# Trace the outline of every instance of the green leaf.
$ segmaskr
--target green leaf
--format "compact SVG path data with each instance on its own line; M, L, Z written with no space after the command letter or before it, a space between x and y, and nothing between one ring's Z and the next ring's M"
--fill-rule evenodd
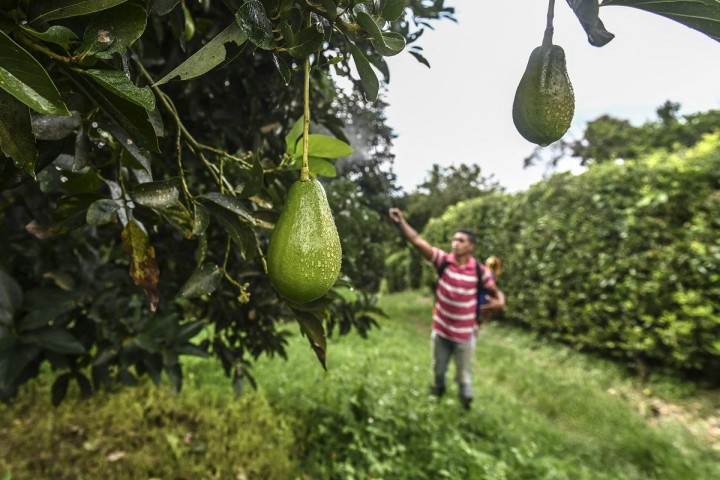
M318 359L323 367L326 368L326 352L327 348L325 331L322 321L322 312L308 312L297 309L293 309L302 331L307 337L311 346L315 352Z
M21 27L25 32L38 39L61 46L66 52L69 52L71 43L75 43L78 39L78 36L72 31L66 27L57 25L49 27L45 32L41 32L22 24Z
M304 116L301 116L293 125L289 132L285 135L286 153L291 156L297 149L298 140L302 137L303 131L303 126Z
M117 220L117 212L121 206L114 200L108 199L101 199L92 203L88 209L86 215L86 220L88 224L98 226L108 224Z
M56 406L60 405L66 396L67 394L69 383L71 376L69 373L65 373L58 376L53 383L51 389L51 396L52 404Z
M359 25L369 34L372 39L382 44L384 44L382 33L380 29L377 24L369 14L363 11L357 11L356 14L356 20Z
M144 8L139 5L129 3L102 12L96 16L88 26L85 31L81 45L77 49L77 56L81 59L89 56L107 60L111 59L114 54L124 55L127 50L142 34L146 28L147 14Z
M41 239L49 238L53 236L65 233L85 225L87 211L90 205L100 197L98 194L86 193L66 196L59 200L56 208L52 213L52 223L47 226L40 225L37 221L34 220L25 226L27 232Z
M143 292L150 303L151 311L156 311L159 300L158 286L159 278L159 269L155 257L155 251L146 233L135 221L130 220L122 232L122 241L123 247L130 257L130 275L134 282Z
M249 198L259 193L263 189L264 173L263 167L259 157L256 157L250 170L245 172L243 180L244 180L244 184L237 198L244 199Z
M199 332L202 331L205 325L205 322L201 320L197 320L195 321L191 321L179 326L179 328L174 334L174 339L176 343L181 343L188 342L198 335Z
M18 327L21 332L26 332L47 326L52 321L58 317L74 309L76 305L76 300L74 295L68 292L54 288L38 288L27 292L25 299L25 306L29 313L19 322Z
M182 202L177 202L177 203L163 209L161 214L166 221L183 235L184 237L189 239L196 235L194 233L195 222L190 212Z
M373 55L368 57L368 59L371 63L373 67L381 72L386 79L389 79L389 68L385 59L383 56Z
M4 324L8 325L11 323L15 313L18 309L23 301L23 293L21 288L17 282L12 277L2 270L0 268L0 324Z
M74 134L76 134L77 130L82 127L80 114L76 111L70 116L44 115L35 115L31 117L31 123L32 133L37 140L59 140Z
M36 59L12 40L4 32L0 31L0 87L31 108L39 113L49 115L62 115L69 116L70 112L60 98L60 94L48 74Z
M74 377L75 377L78 387L80 390L82 398L89 398L92 394L92 387L90 382L84 374L80 373L76 373Z
M336 138L320 134L310 134L308 137L308 152L309 156L330 159L340 158L350 156L353 152L353 148L346 143ZM295 149L294 156L302 156L302 143L298 142Z
M372 44L379 53L384 56L392 56L398 54L405 48L406 42L404 37L400 33L394 32L383 32L382 36L383 40L382 44L374 39L370 40Z
M220 208L212 205L208 205L208 209L223 227L233 241L240 249L240 253L245 259L249 260L254 256L258 243L255 233L246 223L240 221L238 216L233 214L224 208Z
M281 75L286 86L289 85L292 78L292 70L284 60L276 53L272 51L272 56L273 62L276 68Z
M137 186L131 193L133 200L142 205L151 208L162 209L170 207L179 201L180 193L180 186L177 178L168 180L144 183Z
M263 4L258 0L252 0L243 4L238 10L235 15L236 21L240 28L247 36L250 41L261 49L269 50L275 48L275 42L272 31L272 24L267 16Z
M205 231L210 222L210 218L209 213L206 208L199 204L194 204L194 221L192 233L195 235L202 235Z
M185 80L197 77L209 71L224 61L227 54L225 43L234 43L240 47L248 38L237 23L232 23L203 47L161 79L154 84L161 85L176 77Z
M194 272L181 289L179 295L186 298L192 298L213 293L220 284L223 274L221 269L215 263L204 263Z
M354 62L359 74L365 95L366 100L373 101L377 99L379 88L379 81L369 61L359 48L354 43L350 42L348 43Z
M293 38L293 44L288 47L288 53L294 57L299 59L308 57L322 48L324 39L324 35L322 31L315 27L309 27L302 30L296 35Z
M308 165L309 171L313 174L317 176L322 176L326 177L333 178L337 176L337 172L335 167L332 163L327 160L323 158L313 157L308 157Z
M319 0L331 20L335 20L338 15L337 8L337 4L332 0Z
M623 6L635 8L666 17L705 34L716 41L720 41L720 1L714 0L604 0L601 6Z
M138 158L137 146L151 151L159 152L158 144L155 130L149 119L147 110L105 89L99 89L95 82L90 81L87 76L79 74L73 71L68 71L70 77L85 94L90 99L103 110L118 129L110 131L128 151L133 157Z
M211 192L197 197L202 200L206 200L222 207L247 221L252 223L254 220L248 209L241 201L234 197L217 192Z
M606 30L602 22L599 18L599 8L598 4L599 0L568 0L568 4L573 10L579 20L587 35L589 43L594 46L599 47L603 46L613 39L614 35Z
M47 328L38 329L22 335L19 338L22 343L36 345L44 349L57 353L79 355L85 353L85 349L81 342L67 330L56 327L45 327Z
M414 50L409 50L409 53L415 57L417 61L425 65L429 68L430 68L430 64L428 60L418 51Z
M126 0L34 0L29 3L28 17L31 23L40 22L38 21L46 22L59 19L86 15L104 10L126 2Z
M174 9L180 2L180 0L148 0L148 10L151 15L161 16L165 15Z
M6 155L12 158L17 168L23 169L31 176L35 176L35 165L38 155L35 139L32 131L31 119L28 107L4 91L0 90L0 150ZM0 162L6 160L0 158Z
M403 13L405 8L405 0L384 0L381 4L381 17L386 20L392 22L396 21Z
M150 87L146 86L141 88L134 85L132 81L122 72L118 70L94 69L87 69L82 72L88 75L101 86L121 97L144 108L149 111L155 110L155 97Z
M257 226L271 230L273 229L279 218L279 212L272 210L257 210L253 212L253 216L256 222Z
M152 181L152 171L148 155L137 146L127 134L115 122L103 122L105 127L122 145L125 149L121 153L120 160L122 166L130 169L139 181ZM142 176L147 178L139 178Z

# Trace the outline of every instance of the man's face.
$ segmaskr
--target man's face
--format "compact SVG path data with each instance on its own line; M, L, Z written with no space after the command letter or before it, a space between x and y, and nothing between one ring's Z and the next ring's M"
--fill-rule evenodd
M451 247L452 253L458 256L463 256L471 254L475 246L470 240L467 234L460 232L456 232L452 238Z

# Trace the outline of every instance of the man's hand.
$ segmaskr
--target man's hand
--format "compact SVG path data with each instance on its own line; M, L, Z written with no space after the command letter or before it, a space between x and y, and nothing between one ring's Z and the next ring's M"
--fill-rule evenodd
M397 208L390 208L389 211L389 216L392 221L396 224L401 224L404 220L404 216L401 210Z

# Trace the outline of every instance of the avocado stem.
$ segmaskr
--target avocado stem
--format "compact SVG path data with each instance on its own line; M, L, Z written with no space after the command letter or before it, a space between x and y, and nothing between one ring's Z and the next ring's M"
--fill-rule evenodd
M305 60L304 69L304 111L303 134L303 150L302 165L300 175L300 180L304 182L309 180L308 154L310 115L309 102L310 68L310 60L308 56Z
M553 22L554 16L554 12L555 0L549 0L546 29L545 30L542 43L542 46L548 46L552 45L552 39L554 31Z

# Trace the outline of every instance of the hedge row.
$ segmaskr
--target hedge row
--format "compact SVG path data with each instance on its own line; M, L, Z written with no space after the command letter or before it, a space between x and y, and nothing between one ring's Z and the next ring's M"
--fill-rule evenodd
M484 197L460 203L429 223L423 235L435 245L446 245L455 229L468 226L480 232L478 257L496 254L503 258L503 270L499 281L509 300L505 318L572 345L645 366L659 366L697 374L714 382L720 382L720 134L708 137L693 148L678 154L657 153L641 161L598 165L581 175L559 174L519 194Z

